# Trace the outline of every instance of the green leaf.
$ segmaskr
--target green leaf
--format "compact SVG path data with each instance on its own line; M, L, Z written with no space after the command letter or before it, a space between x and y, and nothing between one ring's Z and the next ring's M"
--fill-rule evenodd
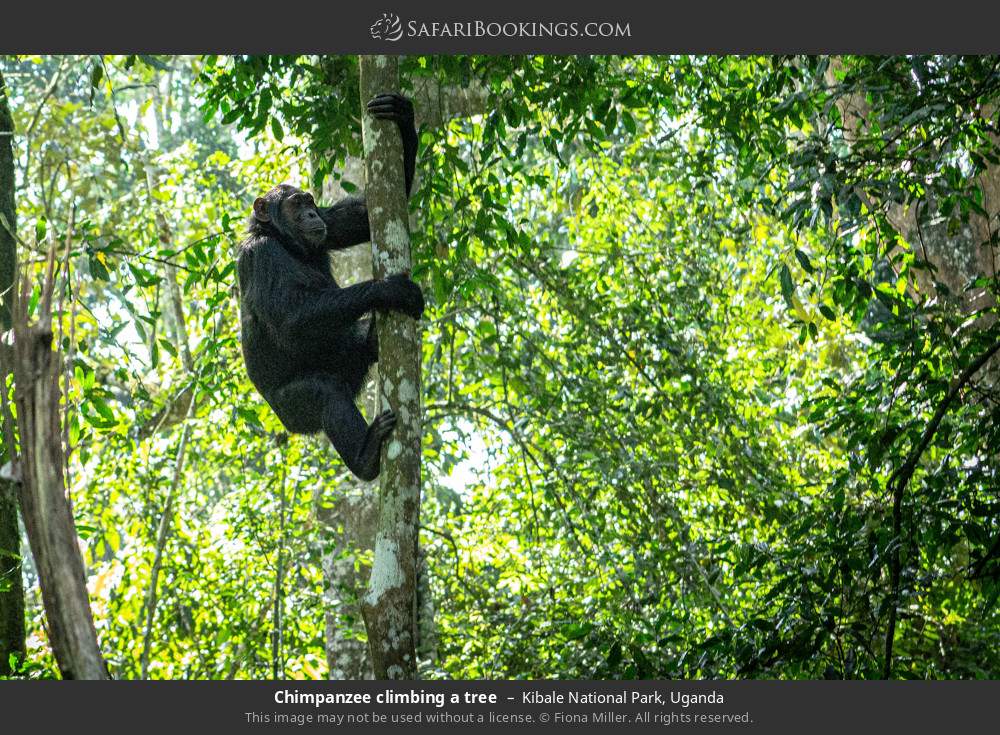
M795 249L794 253L799 263L806 272L812 274L815 269L806 253L799 249Z
M634 116L629 111L625 111L622 116L623 123L626 129L631 135L635 135L637 131L637 127Z
M139 59L143 61L147 65L155 69L162 71L170 71L170 66L165 63L153 55L144 55L140 54Z
M106 402L99 398L95 398L91 400L91 404L97 411L101 417L108 421L115 422L115 417L113 412Z
M790 270L787 265L783 263L780 270L779 275L780 284L782 295L786 303L789 307L793 307L792 298L794 291L794 285Z
M162 337L158 339L158 341L160 346L173 357L176 358L178 354L176 347L167 339Z
M107 269L94 253L90 253L88 256L88 265L91 276L98 281L110 281L110 275Z
M608 112L604 120L604 132L606 136L611 137L614 132L617 122L618 117L617 114L617 110L613 107L611 107Z
M620 642L617 639L612 645L606 658L606 663L610 670L615 670L621 662L623 657L622 654L622 647Z

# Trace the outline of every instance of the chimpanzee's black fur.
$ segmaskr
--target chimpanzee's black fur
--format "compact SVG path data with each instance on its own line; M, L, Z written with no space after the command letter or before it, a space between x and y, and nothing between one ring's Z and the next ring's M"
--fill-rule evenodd
M419 319L425 304L419 287L403 274L341 288L332 277L328 253L370 240L367 206L363 197L350 196L328 208L317 208L308 195L289 185L279 185L256 201L247 237L240 245L238 260L241 306L242 350L249 377L290 433L309 433L324 430L350 470L361 479L372 480L379 474L380 446L395 425L395 414L386 410L367 426L354 401L372 364L379 358L373 318L361 319L376 309L394 309ZM368 112L378 118L396 120L402 135L407 196L413 181L417 141L411 101L395 94L376 96L368 105Z

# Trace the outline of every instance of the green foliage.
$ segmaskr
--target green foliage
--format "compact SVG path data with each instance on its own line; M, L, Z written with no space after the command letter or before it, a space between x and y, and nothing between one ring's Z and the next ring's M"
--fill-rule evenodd
M424 335L425 501L422 513L441 650L430 675L456 677L881 677L889 606L899 600L892 670L899 677L995 677L1000 667L997 458L1000 426L994 364L969 380L919 453L930 419L963 370L1000 339L995 272L996 223L998 63L993 57L733 58L412 56L401 60L401 74L423 120L412 221L415 270L430 301ZM253 195L284 179L321 185L361 150L355 57L270 57L24 59L9 78L19 130L38 112L18 203L22 232L63 242L71 209L76 212L59 345L71 359L66 397L73 495L101 640L117 677L138 676L156 531L173 481L182 425L190 425L191 440L164 552L149 674L160 677L303 676L324 675L321 554L335 539L317 520L344 492L339 465L323 441L296 437L283 444L276 419L252 391L240 365L232 250ZM170 278L180 291L192 364L185 364ZM892 477L912 459L915 465L894 518ZM30 660L46 668L36 600ZM271 638L274 601L285 614L277 665ZM47 98L43 89L61 63L66 83ZM903 569L897 590L889 572L896 549ZM285 560L284 582L275 588L278 552Z

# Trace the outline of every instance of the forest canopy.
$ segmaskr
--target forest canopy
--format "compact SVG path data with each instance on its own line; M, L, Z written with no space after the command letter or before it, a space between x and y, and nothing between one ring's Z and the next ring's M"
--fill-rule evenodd
M1000 387L997 251L1000 241L1000 58L986 56L800 57L408 56L399 58L400 91L414 103L420 147L409 208L414 280L422 286L422 481L418 605L420 675L427 678L996 678L1000 672ZM326 202L363 190L362 106L356 56L102 56L0 57L10 121L10 161L0 155L0 206L8 197L15 215L0 222L0 292L10 286L15 252L31 316L46 306L43 276L55 251L51 348L58 354L63 470L100 650L114 678L355 678L371 673L359 604L368 577L377 497L345 469L324 437L290 436L250 384L241 360L235 253L255 197L285 181ZM13 450L23 445L12 371L4 368L0 551L0 652L11 676L57 678L34 564L15 511ZM364 245L334 255L334 273L343 284L371 277L371 249ZM24 617L23 653L14 644L17 615Z

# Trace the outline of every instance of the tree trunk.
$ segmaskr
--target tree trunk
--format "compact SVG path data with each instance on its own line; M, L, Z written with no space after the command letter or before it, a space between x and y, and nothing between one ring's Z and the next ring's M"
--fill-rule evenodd
M20 536L17 519L16 485L12 481L0 480L0 676L9 676L15 672L18 662L24 659L25 648L24 596L20 550Z
M23 658L25 650L24 593L21 566L20 533L18 525L16 485L12 478L16 475L14 429L5 394L0 401L0 421L3 450L0 454L0 465L8 469L7 478L0 478L0 676L14 673L9 662ZM16 229L15 190L15 177L13 153L13 138L14 126L8 103L4 78L0 71L0 336L12 327L11 313L16 247L13 233ZM8 361L7 357L0 354L0 391L6 392ZM11 350L7 345L0 344L0 350Z
M913 273L920 292L931 297L952 300L967 313L986 311L977 318L977 325L984 330L995 323L995 316L987 311L995 302L995 297L988 287L969 287L970 282L980 277L993 278L997 275L995 235L995 223L1000 212L1000 164L992 163L978 177L983 213L973 213L957 232L952 232L947 217L940 216L939 204L930 193L907 205L891 201L873 201L859 188L859 194L870 209L882 209L891 225L902 235L906 243L895 248L910 247L918 258L926 260L934 269L918 269ZM892 676L896 629L902 597L901 579L907 563L905 541L901 535L909 513L903 501L909 479L926 446L923 440L903 465L897 469L887 486L892 492L892 542L889 557L889 586L883 610L887 610L883 662L883 679ZM872 121L877 119L863 88L839 96L836 101L841 121L841 130L845 140L852 145L863 143L872 130ZM970 381L998 350L991 348L980 363L973 363L974 368L955 383L925 433L928 442L956 394L956 388ZM838 73L846 70L844 59L832 56L826 76L831 89L839 84ZM982 109L984 119L992 119L997 111L993 104ZM1000 136L990 133L991 143L1000 146Z
M325 647L330 680L372 679L373 670L359 605L370 576L368 563L358 564L358 557L374 547L379 500L371 484L346 473L338 482L336 499L323 498L323 487L317 488L315 498L317 516L334 540L331 549L323 555L324 599L326 618ZM417 126L442 127L455 118L480 114L486 109L489 93L485 87L471 79L465 86L441 86L436 79L425 78L414 81L413 96ZM417 601L416 622L418 662L434 662L437 657L437 634L434 616L435 606L429 583L429 572L425 557L421 552L417 565ZM372 259L365 249L359 247L341 252L333 261L334 276L341 286L372 279ZM341 170L342 179L364 189L364 161L348 155ZM373 380L369 380L361 393L362 412L371 421L377 406ZM327 202L339 200L350 193L329 178L320 198ZM328 74L330 87L338 87L336 75Z
M369 578L370 570L367 564L358 564L358 558L373 546L378 509L373 490L356 478L344 478L338 485L338 497L331 512L322 515L326 527L335 540L332 548L323 558L324 583L324 599L326 611L326 653L330 679L337 680L373 679L373 666L364 634L364 626L359 605Z
M372 679L373 674L370 652L365 639L360 603L370 576L368 563L358 564L358 557L373 548L378 514L378 496L371 485L347 473L338 481L336 499L322 498L322 488L317 488L316 499L317 516L333 539L332 548L323 555L324 601L326 616L325 647L330 680ZM466 117L484 112L488 97L486 88L474 82L462 87L442 87L434 78L415 80L413 94L417 126L441 127L456 117ZM429 572L425 557L421 552L417 565L417 660L432 662L437 659L437 636L434 618L434 602L429 583ZM333 261L334 276L342 286L372 279L372 259L369 251L360 247L342 251ZM341 169L342 179L364 189L364 161L348 156ZM369 420L376 414L375 380L368 380L361 396L362 411ZM339 200L350 193L333 180L329 178L320 198L327 202ZM330 76L331 87L337 87L337 80Z
M47 272L38 309L39 321L29 325L27 314L28 288L23 289L14 309L14 379L21 452L19 467L21 475L20 496L25 525L38 573L52 649L63 677L67 679L107 679L108 672L100 652L90 607L83 563L71 509L65 490L63 471L64 457L60 427L61 421L58 354L52 350L51 304L54 276L55 245L50 248Z
M416 679L415 628L417 539L419 526L421 425L420 402L420 372L421 348L418 324L402 314L390 312L378 316L378 334L380 349L377 392L381 408L391 407L399 418L393 434L382 447L379 515L372 568L367 592L362 607L376 679ZM377 278L411 270L401 140L395 124L363 114L362 130L365 154L366 194L372 237L373 274ZM398 89L398 65L395 56L361 56L360 61L360 84L362 108L372 96Z

